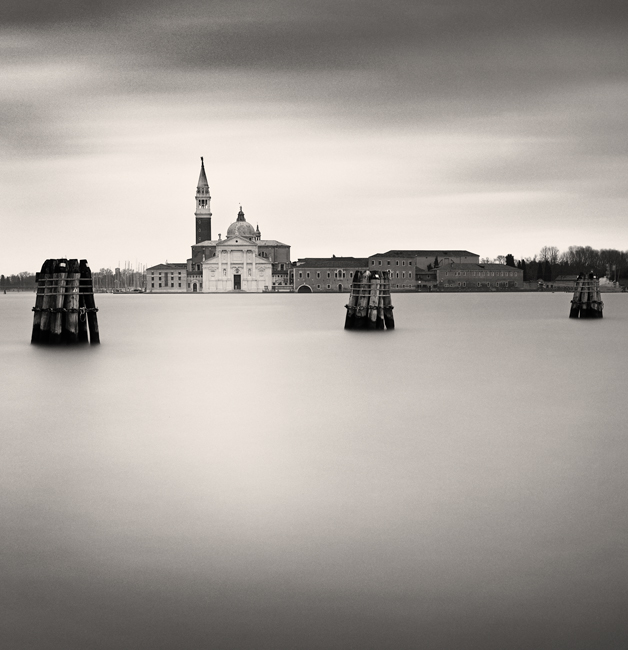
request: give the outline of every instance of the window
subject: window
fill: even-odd
[[[330,278],[331,276],[329,270],[327,273],[327,277]]]
[[[327,286],[327,289],[330,289],[331,287],[331,286],[329,283]]]
[[[306,272],[306,277],[309,278],[310,276],[310,272]]]
[[[412,261],[408,261],[408,265],[411,266],[412,265]]]
[[[320,289],[321,287],[321,286],[319,283],[317,286],[317,289]]]
[[[181,284],[179,281],[178,286],[180,288],[181,288]]]
[[[162,287],[162,283],[160,281],[159,286],[160,289]]]
[[[174,283],[171,283],[170,287],[171,285],[171,288],[174,288]]]
[[[300,270],[299,274],[299,278],[302,278],[303,276],[302,272]]]
[[[396,265],[398,266],[399,265],[399,261],[397,259],[396,261]]]
[[[402,272],[402,278],[405,278],[405,272]]]
[[[320,278],[320,272],[317,272],[316,277],[319,278]]]
[[[151,286],[153,289],[155,285],[154,286],[154,282],[153,283],[152,281]]]
[[[375,261],[373,260],[371,260],[371,265],[374,265],[375,263]]]
[[[382,261],[380,259],[378,262],[378,265],[382,266],[380,265],[382,265]]]
[[[389,259],[387,262],[387,266],[390,266],[391,264]]]
[[[403,260],[402,263],[403,266],[405,266],[405,260]]]

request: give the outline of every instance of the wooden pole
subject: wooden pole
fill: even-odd
[[[346,305],[347,311],[345,322],[345,329],[353,329],[355,325],[355,319],[358,296],[358,288],[362,274],[362,271],[356,270],[353,277],[351,288],[351,293],[348,304]]]
[[[85,288],[82,294],[83,295],[89,330],[90,342],[92,345],[100,343],[97,315],[97,310],[95,306],[92,277],[90,268],[87,264],[87,260],[80,260],[80,277]]]
[[[44,296],[42,306],[40,329],[39,343],[47,344],[49,342],[50,332],[51,314],[50,310],[53,306],[55,289],[53,277],[57,264],[57,259],[49,259],[47,262],[50,273],[46,273],[45,280]]]
[[[355,328],[362,329],[367,328],[368,308],[370,293],[370,282],[371,274],[369,270],[366,270],[362,275],[358,288],[358,296],[355,321]]]
[[[572,318],[578,318],[579,316],[581,301],[581,296],[583,280],[582,274],[579,274],[576,280],[573,297],[571,303],[571,307],[569,317]]]
[[[64,317],[63,339],[70,344],[74,344],[78,342],[79,338],[79,291],[80,267],[78,260],[73,259],[68,262],[68,268],[64,306],[65,311]]]
[[[68,264],[66,259],[59,259],[57,263],[53,277],[54,298],[52,302],[52,307],[53,311],[51,317],[49,343],[56,345],[62,342],[62,338],[64,315],[63,311],[65,296],[65,289]]]
[[[377,313],[379,304],[380,290],[380,286],[381,282],[380,275],[376,270],[372,275],[369,299],[368,312],[368,320],[367,325],[369,329],[376,329],[377,325]]]
[[[44,303],[44,296],[47,282],[47,278],[51,277],[52,271],[52,267],[51,260],[46,260],[41,267],[41,272],[37,274],[37,292],[34,310],[33,325],[31,343],[35,344],[41,342],[41,321],[43,312],[42,311]]]
[[[391,278],[391,272],[387,270],[385,272],[385,279],[386,289],[383,293],[384,324],[387,329],[394,329],[395,325],[394,324],[393,309],[390,290],[391,284],[390,282]]]

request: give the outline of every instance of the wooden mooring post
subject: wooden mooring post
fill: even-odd
[[[354,274],[349,302],[346,306],[347,310],[345,324],[345,329],[394,329],[393,308],[390,293],[390,272],[386,270],[382,271],[362,271],[358,270]]]
[[[573,297],[571,301],[570,318],[603,318],[603,310],[604,304],[601,299],[599,287],[599,280],[590,272],[585,278],[584,274],[579,274],[576,283]]]
[[[47,259],[36,277],[37,287],[31,343],[58,345],[62,343],[70,344],[90,342],[96,344],[100,343],[98,326],[91,273],[86,260]]]

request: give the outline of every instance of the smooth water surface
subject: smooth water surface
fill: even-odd
[[[626,386],[628,295],[605,295],[605,319],[598,321],[569,320],[569,294],[394,294],[396,331],[344,332],[345,295],[97,295],[102,345],[75,349],[30,346],[33,294],[0,295],[1,431],[1,648],[14,649],[398,649],[623,648],[628,641],[628,470]]]

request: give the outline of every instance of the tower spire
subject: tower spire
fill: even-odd
[[[212,214],[210,208],[211,197],[204,165],[204,160],[201,155],[201,167],[196,192],[196,210],[195,214],[196,220],[196,244],[207,240],[211,240],[211,218]]]

